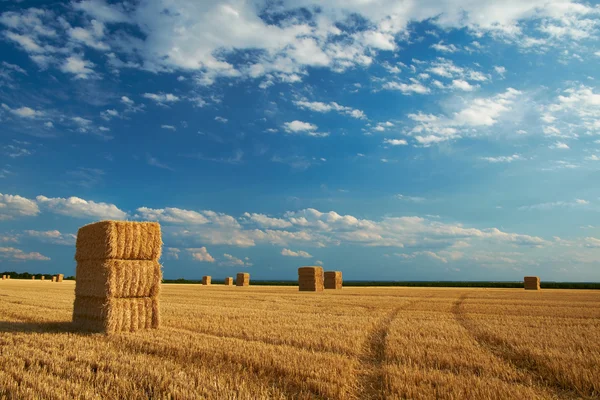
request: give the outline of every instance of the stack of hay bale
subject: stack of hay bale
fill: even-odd
[[[103,331],[107,333],[128,332],[159,327],[159,293],[162,274],[159,262],[162,249],[161,229],[158,223],[145,222],[103,221],[82,227],[78,230],[75,259],[77,260],[75,297],[73,321],[86,329]]]
[[[233,284],[233,277],[226,277],[224,283],[227,286],[232,286]]]
[[[342,272],[340,271],[325,271],[324,274],[324,288],[327,289],[342,289],[342,283],[343,285],[342,276]]]
[[[237,273],[236,278],[236,286],[249,286],[250,280],[250,274],[248,273]]]
[[[540,282],[540,278],[536,276],[528,276],[524,277],[524,289],[527,290],[541,290]]]
[[[211,285],[211,276],[203,276],[202,280],[202,284],[205,285]]]
[[[57,277],[57,282],[63,282],[64,276],[64,274],[58,274]]]
[[[324,276],[322,267],[315,266],[299,267],[298,270],[299,291],[315,291],[319,292],[324,290]]]

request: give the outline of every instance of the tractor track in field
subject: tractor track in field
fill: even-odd
[[[491,332],[485,332],[478,328],[476,322],[470,319],[463,310],[462,305],[468,296],[464,294],[455,301],[452,309],[452,313],[456,320],[475,341],[484,349],[495,356],[499,360],[526,375],[529,381],[520,382],[525,385],[532,385],[537,389],[544,392],[545,398],[549,395],[556,399],[593,398],[593,396],[587,393],[583,393],[575,387],[570,385],[566,385],[558,380],[544,363],[539,361],[532,355],[515,347],[515,346]]]

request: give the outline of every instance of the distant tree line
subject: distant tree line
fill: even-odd
[[[463,287],[467,288],[471,287],[476,288],[523,288],[523,282],[491,281],[354,281],[344,280],[343,285],[347,287]],[[600,289],[600,283],[590,282],[559,282],[541,281],[541,288],[552,289]],[[297,286],[298,282],[294,280],[251,280],[251,285],[260,286]],[[179,283],[188,284],[201,283],[201,280],[189,280],[182,278],[173,280],[167,279],[163,280],[164,283]],[[217,284],[222,283],[222,279],[214,279],[212,284]]]
[[[40,277],[44,276],[47,278],[51,279],[52,276],[59,275],[57,274],[32,274],[28,272],[19,273],[14,271],[5,271],[1,273],[0,274],[1,275],[7,275],[11,277],[11,279],[31,279],[32,276],[34,276],[36,280],[42,278]],[[64,277],[64,280],[75,280],[75,276],[67,276],[69,277]]]

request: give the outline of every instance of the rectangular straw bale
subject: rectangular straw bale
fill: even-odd
[[[11,278],[11,276],[9,275],[7,275],[7,280],[10,280]]]
[[[77,262],[76,273],[76,283],[75,292],[76,296],[99,297],[114,297],[118,298],[135,297],[158,297],[162,275],[161,266],[158,261],[144,260],[88,260]]]
[[[205,285],[211,285],[211,276],[203,276],[202,279],[202,284]]]
[[[160,316],[158,298],[143,297],[139,298],[103,298],[80,296],[76,296],[74,304],[73,318],[73,322],[84,329],[109,333],[128,332],[134,332],[138,330],[158,328],[160,323]]]
[[[250,274],[248,273],[237,273],[236,278],[236,286],[249,286],[250,280]]]
[[[226,277],[224,283],[227,286],[232,286],[233,284],[233,277]]]
[[[324,274],[324,288],[327,289],[341,289],[343,285],[342,275],[342,271],[325,271]]]
[[[2,279],[2,280],[6,280],[7,279],[5,274],[4,276],[3,274]]]
[[[58,274],[57,277],[57,282],[63,282],[64,276],[64,274]]]
[[[34,280],[35,280],[35,276],[32,276],[31,279]]]
[[[298,273],[299,277],[298,281],[299,285],[299,291],[323,291],[324,287],[324,283],[323,268],[316,266],[310,266],[308,267],[302,267],[298,268]]]
[[[524,289],[527,290],[539,290],[541,289],[540,282],[540,278],[536,276],[527,276],[525,277],[524,278]]]
[[[81,227],[77,235],[75,260],[79,261],[88,260],[119,259],[124,260],[159,260],[162,249],[161,229],[159,224],[154,222],[108,221],[102,221]]]
[[[52,282],[56,282],[57,277],[56,276],[52,276]]]
[[[42,281],[46,280],[45,279],[45,277],[43,274],[40,279]]]

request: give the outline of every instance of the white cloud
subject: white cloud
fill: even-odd
[[[169,130],[173,131],[175,131],[178,129],[174,126],[172,125],[168,125],[164,124],[160,126],[162,127],[160,128]]]
[[[93,69],[94,65],[92,62],[83,59],[78,54],[73,56],[69,56],[65,61],[60,67],[60,70],[65,73],[69,73],[75,75],[75,79],[90,79],[96,75]]]
[[[118,111],[114,109],[108,109],[102,112],[101,113],[101,117],[107,121],[109,121],[113,118],[117,118],[120,116]]]
[[[36,197],[38,205],[54,213],[78,218],[125,219],[128,215],[115,205],[101,202],[88,201],[77,197],[61,198],[51,198],[41,195]]]
[[[191,253],[192,258],[196,260],[196,261],[213,263],[215,260],[208,252],[205,246],[200,248],[190,248],[186,249]]]
[[[267,228],[287,228],[292,226],[291,222],[279,218],[275,218],[269,217],[263,214],[251,213],[246,212],[243,216],[252,222],[262,227]]]
[[[142,96],[145,98],[152,100],[159,104],[172,103],[179,101],[180,99],[179,97],[173,94],[169,93],[157,93],[159,94],[153,93],[144,93]]]
[[[311,258],[313,256],[311,255],[305,251],[293,251],[285,248],[283,249],[282,249],[280,254],[284,256],[293,257]]]
[[[182,251],[178,248],[168,247],[167,250],[167,256],[171,259],[179,260],[179,255],[181,252]]]
[[[468,82],[464,80],[460,79],[456,79],[452,81],[452,87],[460,90],[467,91],[472,91],[474,90],[479,87],[477,85],[473,86]]]
[[[179,224],[189,224],[193,225],[210,223],[209,222],[208,218],[201,213],[194,211],[169,207],[162,209],[154,209],[145,207],[141,207],[136,210],[139,215],[137,216],[146,220],[165,222]]]
[[[558,141],[548,147],[551,149],[559,149],[566,150],[571,148],[567,145],[567,144],[563,142]]]
[[[395,82],[387,82],[383,85],[384,89],[395,90],[401,91],[404,94],[412,94],[410,93],[425,94],[430,93],[430,89],[417,80],[411,77],[411,84]]]
[[[288,133],[299,134],[305,134],[310,136],[321,137],[325,137],[329,135],[329,133],[325,133],[315,132],[319,128],[315,125],[310,123],[297,120],[292,121],[284,123],[283,126],[284,130]]]
[[[514,154],[509,156],[487,157],[481,157],[481,159],[487,161],[491,163],[510,163],[514,161],[520,160],[524,160],[524,159],[521,155],[517,154]]]
[[[26,253],[19,249],[11,247],[0,247],[0,259],[5,259],[11,261],[47,261],[51,259],[43,255],[38,252],[32,252]]]
[[[440,51],[446,53],[454,53],[458,51],[459,49],[453,44],[445,45],[442,40],[440,42],[431,46],[431,48],[436,49],[434,50]]]
[[[216,121],[223,123],[227,123],[228,121],[229,120],[225,118],[220,116],[217,116],[213,119]]]
[[[300,108],[322,113],[326,113],[332,111],[336,111],[340,113],[348,115],[354,118],[360,119],[364,119],[367,117],[362,110],[354,109],[350,107],[342,106],[335,102],[326,103],[320,102],[311,102],[304,100],[294,101],[294,104]]]
[[[574,208],[589,205],[589,201],[582,199],[576,199],[572,201],[562,201],[548,202],[542,203],[526,206],[522,206],[517,209],[522,211],[535,210],[550,210],[556,208]]]
[[[13,219],[17,217],[32,216],[38,215],[40,211],[38,206],[35,201],[16,195],[4,194],[0,193],[0,221]]]
[[[505,67],[503,66],[494,66],[494,71],[501,76],[503,76],[505,75],[507,71]]]
[[[388,144],[392,146],[401,146],[406,145],[408,144],[406,140],[402,139],[385,139],[383,143]]]
[[[54,244],[71,246],[75,244],[76,238],[77,236],[74,234],[64,234],[57,230],[44,231],[28,230],[23,231],[27,236],[35,238],[43,242],[46,242]]]
[[[126,105],[129,106],[133,105],[134,103],[134,101],[130,99],[130,98],[126,96],[122,96],[121,98],[121,102]]]
[[[252,266],[253,264],[249,262],[249,258],[247,257],[243,260],[233,256],[230,254],[224,253],[223,255],[225,259],[225,261],[221,261],[220,260],[219,265],[224,266]]]
[[[426,201],[426,199],[422,197],[408,196],[400,194],[398,194],[394,195],[394,197],[399,200],[407,201],[417,203],[421,203]]]
[[[599,239],[592,237],[589,237],[585,238],[585,246],[591,248],[600,248],[600,239]]]

